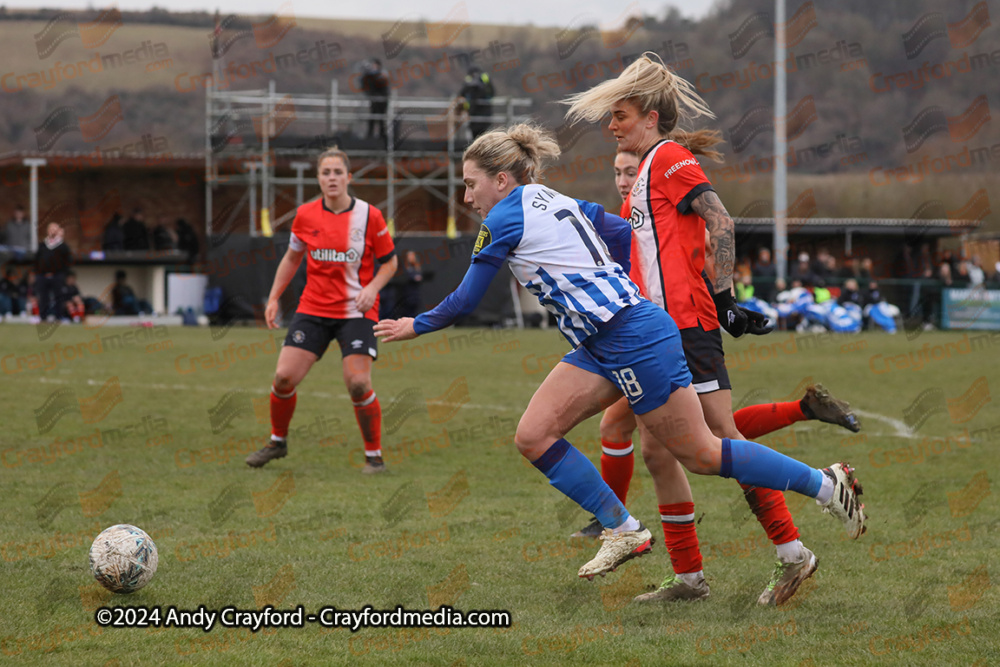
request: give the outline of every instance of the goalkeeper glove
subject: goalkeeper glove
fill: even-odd
[[[738,306],[729,290],[725,290],[712,296],[715,304],[719,321],[722,327],[731,335],[736,338],[746,333],[754,335],[764,335],[774,330],[774,323],[770,321],[762,314]]]

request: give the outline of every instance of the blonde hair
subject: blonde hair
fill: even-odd
[[[350,172],[350,161],[346,153],[337,146],[333,146],[324,150],[317,158],[316,167],[318,172],[324,160],[330,158],[338,158],[342,160],[348,173]]]
[[[678,123],[690,121],[700,116],[715,117],[706,103],[698,94],[691,83],[671,71],[655,52],[646,52],[637,60],[628,66],[617,78],[602,82],[589,90],[571,95],[562,102],[571,105],[565,116],[572,123],[582,120],[599,123],[619,101],[627,101],[635,105],[644,116],[652,110],[658,113],[658,130],[661,136],[672,139],[694,153],[704,155],[722,161],[722,154],[710,148],[722,141],[721,133],[713,130],[686,131],[677,128]]]
[[[473,161],[492,178],[501,172],[507,172],[519,184],[534,183],[541,172],[543,161],[558,158],[561,151],[552,133],[532,124],[522,123],[503,129],[492,130],[478,137],[464,152],[462,161]]]

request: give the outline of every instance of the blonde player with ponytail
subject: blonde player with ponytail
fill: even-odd
[[[735,252],[734,225],[695,156],[722,159],[715,147],[722,140],[717,130],[682,130],[680,125],[701,117],[715,117],[691,84],[668,69],[655,54],[647,54],[627,67],[620,76],[566,99],[568,119],[598,122],[610,115],[609,128],[618,141],[619,151],[630,151],[642,156],[639,168],[621,210],[633,227],[633,276],[647,297],[668,312],[677,323],[697,397],[713,435],[733,443],[745,439],[733,417],[730,381],[725,365],[720,325],[736,338],[746,332],[759,335],[770,332],[762,315],[737,307],[731,291]],[[699,599],[708,595],[694,523],[694,501],[681,465],[668,449],[654,441],[640,426],[643,457],[654,478],[665,538],[674,571],[655,592],[639,596],[640,601]],[[815,570],[819,561],[799,540],[799,535],[781,493],[758,485],[743,484],[746,500],[776,547],[779,559],[772,579],[759,598],[760,604],[781,605]],[[844,402],[835,400],[821,387],[810,387],[803,400],[754,406],[741,410],[741,426],[750,437],[757,437],[804,419],[817,418],[858,431],[857,421]],[[626,406],[618,404],[604,414],[607,424],[627,423]],[[852,485],[851,471],[845,463],[829,468],[839,484]],[[706,260],[715,266],[711,282],[705,273]]]
[[[474,309],[505,259],[518,281],[555,315],[561,332],[574,348],[545,378],[522,416],[515,435],[517,449],[562,492],[597,517],[604,528],[600,552],[578,572],[588,580],[650,550],[651,533],[630,515],[591,462],[564,438],[573,427],[626,395],[641,427],[694,473],[738,478],[741,482],[772,488],[791,489],[818,499],[841,519],[852,537],[860,536],[864,523],[853,485],[839,480],[835,472],[812,468],[755,443],[718,439],[706,426],[684,357],[678,329],[667,313],[639,295],[639,289],[628,277],[631,232],[626,222],[590,202],[574,200],[536,182],[544,160],[560,155],[551,133],[523,124],[484,134],[473,142],[463,155],[463,179],[466,185],[465,202],[484,217],[469,270],[459,287],[436,308],[413,319],[381,320],[374,331],[385,342],[407,340],[448,326]]]

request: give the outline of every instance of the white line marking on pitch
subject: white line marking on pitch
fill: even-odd
[[[121,387],[134,387],[146,389],[215,392],[216,388],[199,385],[193,386],[177,384],[153,383],[131,383],[121,382]],[[431,401],[434,405],[451,407],[508,411],[520,411],[521,408],[509,406],[479,404],[466,402],[462,403]],[[349,395],[315,391],[309,391],[308,394],[316,397],[332,399],[350,399]],[[38,380],[42,383],[57,384],[70,384],[75,381],[41,377]],[[86,383],[91,386],[103,386],[104,382],[87,378]]]
[[[895,431],[894,436],[909,439],[916,439],[918,436],[914,434],[912,430],[903,422],[894,418],[876,413],[865,411],[858,409],[853,409],[855,413],[863,417],[877,420],[885,423],[892,427]]]

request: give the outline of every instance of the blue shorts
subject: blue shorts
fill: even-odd
[[[651,302],[643,300],[640,304],[627,308],[622,316],[609,327],[586,339],[583,344],[565,356],[562,361],[605,378],[616,384],[627,398],[634,413],[640,416],[665,404],[674,390],[691,385],[692,377],[687,365],[679,330],[668,313]]]

